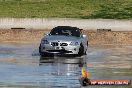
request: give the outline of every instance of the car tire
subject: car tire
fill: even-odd
[[[88,40],[87,42],[87,48],[89,45]]]
[[[84,47],[82,43],[81,42],[78,54],[80,56],[84,55]]]
[[[84,55],[87,55],[87,49],[86,49],[84,53]],[[87,47],[88,49],[88,40],[87,42]]]
[[[41,45],[40,43],[39,49],[39,53],[42,57],[43,53],[41,50]]]
[[[41,55],[41,44],[39,47],[39,52]]]
[[[84,53],[84,55],[87,55],[87,49]]]
[[[40,56],[47,56],[47,53],[41,51],[41,43],[39,47],[39,52]]]

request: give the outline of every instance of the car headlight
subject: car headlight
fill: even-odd
[[[40,43],[44,44],[48,44],[50,43],[46,40],[42,40],[42,42]]]
[[[80,44],[77,42],[72,42],[68,45],[76,46]]]

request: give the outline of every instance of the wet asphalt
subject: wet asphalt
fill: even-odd
[[[80,88],[81,86],[78,79],[80,78],[81,74],[81,68],[83,67],[88,71],[90,80],[91,79],[125,79],[132,80],[132,46],[108,45],[102,46],[89,46],[88,50],[86,55],[79,57],[64,57],[60,56],[48,57],[41,57],[39,54],[38,49],[38,45],[40,44],[29,43],[31,44],[10,43],[1,43],[0,46],[0,88],[53,88]],[[115,86],[88,86],[88,88],[132,88],[131,84],[130,86]]]

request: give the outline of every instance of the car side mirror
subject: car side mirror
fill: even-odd
[[[83,38],[86,38],[88,36],[86,35],[82,35]]]

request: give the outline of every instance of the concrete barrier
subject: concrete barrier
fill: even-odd
[[[64,19],[60,18],[0,18],[0,29],[10,29],[15,28],[32,29],[52,29],[53,27],[60,26],[73,26],[78,27],[82,29],[90,30],[90,29],[94,30],[101,29],[111,29],[113,31],[132,31],[132,20],[119,20],[103,19],[68,19],[62,18]]]

